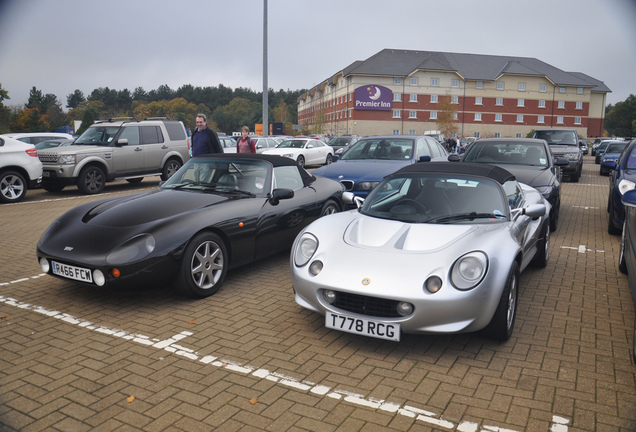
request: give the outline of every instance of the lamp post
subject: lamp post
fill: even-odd
[[[268,111],[268,70],[267,37],[268,33],[267,26],[268,13],[267,8],[267,0],[264,0],[263,27],[263,98],[262,98],[263,136],[267,137],[269,134]]]

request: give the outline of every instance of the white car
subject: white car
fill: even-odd
[[[309,138],[296,138],[284,141],[275,148],[264,151],[263,154],[272,154],[284,156],[296,160],[300,167],[304,166],[329,164],[333,161],[334,149],[320,140]]]
[[[7,203],[12,203],[21,201],[27,193],[27,189],[35,187],[41,184],[43,172],[43,166],[39,159],[34,145],[25,143],[9,137],[5,135],[0,135],[0,202]]]
[[[49,132],[34,132],[32,133],[13,133],[5,134],[5,136],[15,139],[19,141],[31,144],[37,144],[43,141],[51,140],[56,139],[64,139],[73,140],[76,138],[71,135],[67,133]]]

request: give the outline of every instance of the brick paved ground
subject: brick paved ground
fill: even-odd
[[[232,431],[236,430],[299,431],[404,431],[636,431],[636,366],[630,361],[635,312],[626,277],[617,271],[618,237],[607,234],[607,178],[598,176],[598,167],[588,155],[580,183],[565,183],[560,226],[552,237],[551,259],[546,269],[524,271],[516,330],[510,342],[498,344],[475,335],[437,336],[405,335],[399,344],[325,330],[322,317],[302,309],[293,302],[286,254],[278,255],[249,268],[231,272],[222,290],[208,300],[187,300],[162,287],[142,287],[134,291],[105,292],[42,276],[34,255],[37,238],[57,215],[88,199],[69,189],[55,195],[31,190],[25,203],[0,206],[0,430],[15,431]],[[108,193],[129,193],[134,186],[108,186]],[[146,181],[138,187],[157,186]]]

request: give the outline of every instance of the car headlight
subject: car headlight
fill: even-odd
[[[62,155],[58,157],[58,163],[61,164],[75,164],[76,162],[76,155]]]
[[[548,198],[551,194],[553,190],[553,187],[549,185],[547,186],[539,186],[534,188],[540,193],[540,194],[544,196],[544,198]]]
[[[309,233],[304,233],[298,242],[294,252],[294,262],[297,267],[301,267],[307,264],[314,254],[317,249],[318,245],[318,241],[316,237]]]
[[[564,157],[570,160],[578,160],[579,158],[579,153],[567,153],[563,155],[565,156]]]
[[[488,259],[485,253],[476,251],[464,255],[457,260],[452,266],[450,281],[458,290],[468,290],[473,288],[479,284],[485,275],[488,265]]]
[[[621,196],[625,194],[627,192],[636,188],[636,184],[634,182],[627,180],[623,179],[619,181],[618,188],[618,189]]]
[[[371,182],[365,181],[367,182],[360,182],[357,187],[356,189],[359,190],[369,191],[376,187],[379,183],[380,182]]]
[[[127,241],[116,247],[107,255],[106,260],[109,265],[120,265],[135,262],[144,258],[154,251],[156,244],[154,237],[149,234],[141,234]]]
[[[295,158],[294,154],[290,153],[286,153],[288,154],[283,154],[283,156],[289,158],[293,158],[291,159]]]

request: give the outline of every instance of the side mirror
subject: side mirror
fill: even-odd
[[[543,204],[533,204],[526,207],[523,209],[522,214],[526,215],[532,218],[532,219],[536,219],[545,215],[546,211],[546,206]]]
[[[347,192],[343,192],[342,198],[345,203],[350,205],[354,203],[357,208],[359,208],[362,206],[364,202],[364,198],[359,197],[354,194],[354,193],[346,191]]]
[[[455,154],[450,154],[447,159],[451,162],[458,162],[462,159],[461,158],[459,155]]]
[[[430,162],[431,160],[431,156],[421,156],[418,161],[421,162]]]
[[[554,165],[557,166],[565,166],[569,165],[569,161],[567,158],[561,157],[559,157],[554,160]]]
[[[116,145],[119,146],[127,146],[129,142],[128,143],[128,139],[124,138],[122,139],[118,139]]]
[[[286,199],[290,199],[294,197],[294,191],[291,189],[274,189],[271,197],[270,198],[270,202],[274,205],[278,205],[279,201],[282,200]]]

